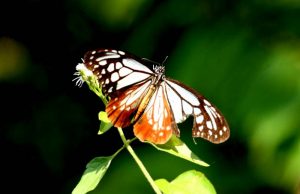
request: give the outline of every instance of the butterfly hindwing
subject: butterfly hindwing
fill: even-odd
[[[173,132],[179,136],[179,131],[176,124],[168,101],[163,87],[159,86],[158,88],[151,98],[144,112],[134,125],[134,134],[142,141],[148,141],[157,144],[163,144],[167,142],[171,137]]]
[[[180,123],[184,121],[190,115],[194,115],[194,122],[192,132],[193,137],[201,137],[210,141],[213,143],[219,143],[223,142],[227,140],[230,134],[228,125],[225,119],[222,115],[220,111],[206,99],[201,95],[192,89],[177,81],[170,79],[166,79],[166,91],[170,105],[174,115],[176,123]]]
[[[106,111],[110,120],[114,125],[116,127],[126,127],[131,124],[132,120],[134,117],[138,109],[143,98],[144,98],[148,91],[151,83],[151,81],[147,81],[142,83],[134,85],[126,89],[119,91],[113,95],[112,96],[108,103],[106,107]]]

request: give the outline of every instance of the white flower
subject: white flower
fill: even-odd
[[[81,87],[83,84],[88,78],[93,76],[93,72],[87,68],[86,67],[84,64],[85,63],[79,63],[76,67],[76,72],[73,74],[76,76],[78,76],[71,81],[76,81],[75,84],[77,86]]]
[[[80,63],[76,66],[76,70],[79,72],[82,72],[84,76],[91,77],[89,76],[93,76],[93,72],[87,68],[86,67],[84,64],[85,63]]]

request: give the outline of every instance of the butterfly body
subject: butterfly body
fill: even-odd
[[[175,80],[165,77],[165,68],[161,65],[153,65],[152,70],[144,65],[147,61],[125,52],[109,49],[99,49],[101,50],[91,51],[86,53],[84,59],[84,64],[97,78],[103,92],[109,99],[106,109],[108,117],[115,127],[125,127],[133,125],[135,135],[142,141],[149,141],[156,144],[163,144],[167,142],[173,134],[179,136],[180,132],[176,123],[181,123],[190,115],[194,115],[194,123],[192,133],[193,137],[201,137],[215,143],[220,143],[226,140],[229,136],[229,128],[225,119],[217,108],[209,102],[201,95],[187,86]]]

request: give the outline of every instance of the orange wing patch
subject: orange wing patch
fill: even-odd
[[[167,100],[164,91],[161,85],[151,98],[144,112],[134,126],[134,132],[135,136],[139,138],[142,141],[147,141],[151,142],[155,144],[163,144],[167,142],[171,138],[173,131],[177,135],[179,135],[179,131],[175,122],[174,117],[169,104]]]
[[[108,103],[106,107],[106,111],[109,119],[114,126],[117,127],[122,127],[122,128],[126,127],[130,125],[134,116],[135,115],[140,104],[142,99],[143,99],[149,89],[149,88],[151,81],[137,85],[134,85],[124,91],[120,91],[116,96],[118,97],[112,97]]]

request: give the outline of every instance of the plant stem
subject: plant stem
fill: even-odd
[[[155,193],[160,194],[161,194],[161,192],[157,186],[149,173],[143,164],[134,151],[128,142],[121,128],[117,127],[119,128],[117,128],[123,142],[125,146],[134,159],[150,184],[155,192]]]

